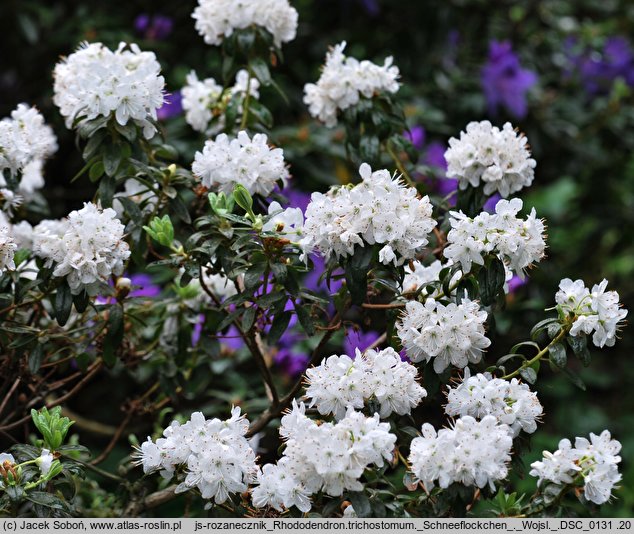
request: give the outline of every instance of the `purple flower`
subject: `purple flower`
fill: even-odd
[[[527,283],[527,278],[523,279],[516,275],[512,275],[514,276],[508,281],[508,293],[511,294],[515,292],[518,289]]]
[[[290,348],[281,348],[274,357],[275,365],[281,368],[287,374],[294,377],[302,374],[306,369],[310,360],[309,356],[303,353],[296,352]]]
[[[630,43],[626,38],[619,36],[607,38],[601,51],[585,48],[580,48],[575,37],[568,37],[563,46],[569,61],[570,67],[566,69],[566,74],[569,76],[577,72],[586,92],[591,95],[605,94],[609,92],[615,80],[619,78],[623,79],[627,85],[634,86],[634,51]]]
[[[289,207],[300,208],[302,211],[304,213],[309,202],[310,202],[311,194],[294,188],[291,186],[286,186],[281,192],[288,200]]]
[[[348,329],[345,334],[343,349],[344,353],[353,358],[355,357],[357,347],[362,352],[375,342],[380,337],[377,332],[371,331],[366,333],[356,329]]]
[[[152,298],[158,296],[161,291],[161,287],[153,283],[151,276],[143,273],[130,275],[131,283],[133,288],[129,295],[131,297],[145,297]]]
[[[134,22],[134,29],[147,40],[164,40],[169,36],[173,28],[173,20],[169,17],[160,14],[151,16],[146,13],[144,13],[137,16]]]
[[[425,129],[421,126],[414,126],[408,130],[403,133],[404,137],[410,141],[414,147],[418,150],[422,150],[425,143],[425,139],[426,135]]]
[[[331,278],[329,289],[325,278],[320,281],[321,275],[325,272],[326,266],[323,257],[317,254],[312,254],[310,257],[315,267],[305,275],[304,282],[305,287],[310,290],[316,292],[322,291],[332,294],[336,293],[341,287],[343,283],[343,278],[337,279]],[[335,269],[332,274],[337,275],[343,274],[342,269]]]
[[[483,66],[481,74],[481,82],[490,114],[495,115],[500,107],[504,107],[510,114],[517,118],[524,118],[527,113],[526,92],[537,83],[537,76],[535,72],[522,68],[518,57],[512,50],[511,42],[505,41],[501,42],[491,41],[487,63]]]
[[[500,201],[502,197],[497,193],[492,195],[492,196],[488,198],[483,207],[483,210],[488,212],[490,213],[494,213],[496,204]]]
[[[163,104],[157,111],[157,118],[160,120],[166,120],[173,117],[177,116],[181,114],[183,110],[182,105],[182,95],[180,89],[172,94],[166,95]]]

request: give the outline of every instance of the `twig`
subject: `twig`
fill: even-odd
[[[103,362],[99,359],[93,366],[91,370],[85,375],[83,379],[74,386],[69,392],[50,403],[47,403],[47,409],[49,409],[63,403],[74,395],[83,388],[86,383],[98,372]],[[30,413],[19,420],[9,424],[0,427],[0,431],[10,430],[17,427],[26,422],[31,418]]]
[[[278,404],[270,407],[262,413],[258,419],[253,422],[250,426],[246,436],[251,437],[261,430],[273,419],[279,416],[291,403],[302,386],[303,381],[302,377],[299,377],[289,392],[280,400]],[[334,328],[326,330],[323,336],[313,351],[308,366],[316,364],[321,354],[321,350],[338,329]],[[331,321],[329,326],[341,325],[340,316],[338,312]]]
[[[0,414],[2,413],[5,407],[11,396],[14,392],[21,380],[20,376],[15,381],[3,400],[2,404],[0,406]]]
[[[124,511],[124,517],[137,517],[142,511],[154,508],[168,502],[176,496],[175,489],[176,491],[176,485],[172,485],[162,490],[150,494],[139,500],[132,500],[128,507]]]
[[[130,410],[122,422],[117,429],[114,435],[109,443],[102,453],[97,457],[89,463],[93,466],[100,463],[106,459],[120,438],[124,430],[129,423],[133,415],[134,411]]]

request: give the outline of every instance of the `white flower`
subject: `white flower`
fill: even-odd
[[[42,161],[54,153],[58,148],[56,138],[51,128],[45,124],[43,116],[33,107],[29,107],[25,104],[19,104],[11,114],[11,118],[6,118],[0,121],[0,187],[6,186],[6,182],[1,175],[3,170],[8,169],[13,176],[21,172],[26,175],[25,189],[30,189],[33,175],[37,170],[37,164],[41,167]]]
[[[220,106],[225,96],[237,95],[243,99],[246,95],[248,83],[250,89],[249,91],[252,98],[259,98],[259,81],[253,76],[249,83],[249,76],[247,70],[241,69],[236,75],[236,84],[227,91],[212,78],[199,80],[195,71],[191,71],[187,76],[186,80],[187,84],[182,88],[182,103],[187,123],[195,130],[201,132],[206,132],[214,115],[214,109],[218,106],[218,110],[222,112]],[[224,113],[220,113],[216,130],[222,130],[225,125]],[[242,113],[241,106],[237,112]]]
[[[128,244],[123,240],[124,226],[116,217],[116,213],[112,208],[102,209],[92,203],[85,203],[81,210],[71,212],[65,221],[45,221],[34,228],[34,253],[47,260],[46,266],[55,265],[53,275],[57,277],[66,277],[72,293],[78,295],[83,289],[92,295],[98,290],[99,282],[106,282],[111,275],[122,275],[124,268],[124,263],[130,255]]]
[[[145,473],[161,470],[161,475],[167,479],[171,479],[178,467],[186,467],[186,473],[183,481],[176,489],[177,493],[196,487],[204,499],[212,499],[219,504],[223,503],[231,493],[243,493],[255,479],[258,470],[255,460],[255,454],[245,437],[248,427],[248,421],[240,413],[240,408],[236,407],[232,409],[232,417],[224,421],[217,419],[206,420],[203,414],[199,412],[193,413],[188,421],[182,425],[175,421],[163,431],[163,437],[154,442],[149,438],[136,452],[137,463],[143,467]]]
[[[351,408],[347,411],[346,416],[337,423],[323,423],[319,425],[305,416],[305,404],[294,401],[292,411],[283,417],[280,428],[280,435],[287,440],[283,456],[276,466],[265,466],[257,480],[261,486],[253,490],[253,503],[255,507],[272,506],[279,510],[295,505],[304,513],[310,509],[309,497],[320,491],[332,496],[340,496],[345,491],[361,491],[364,487],[359,480],[366,468],[372,465],[381,467],[385,460],[391,460],[396,439],[395,435],[389,432],[389,424],[380,422],[379,415],[367,417]]]
[[[530,391],[529,387],[514,378],[510,381],[494,378],[488,373],[469,376],[467,368],[463,380],[457,387],[448,389],[448,403],[445,410],[449,416],[462,416],[469,415],[479,420],[488,415],[494,416],[499,423],[508,425],[512,432],[512,436],[516,437],[522,430],[528,433],[534,433],[537,427],[537,422],[544,411],[535,393]]]
[[[449,260],[443,264],[440,260],[436,260],[427,267],[417,260],[413,260],[404,265],[405,275],[402,286],[403,293],[410,293],[418,291],[421,287],[425,288],[419,294],[432,298],[436,298],[444,294],[442,288],[438,286],[431,294],[428,294],[426,286],[434,282],[439,282],[439,275],[442,270],[453,265],[453,261]],[[451,277],[450,286],[455,286],[462,277],[462,272],[458,271]],[[452,297],[456,291],[455,289],[451,293]]]
[[[156,120],[156,110],[162,106],[164,98],[164,79],[160,74],[160,66],[153,52],[144,52],[135,44],[120,43],[114,52],[100,43],[83,43],[80,48],[56,65],[54,72],[54,101],[65,118],[67,127],[71,128],[76,119],[92,120],[98,117],[107,117],[114,116],[119,125],[125,125],[131,120],[143,129],[143,133],[146,138],[152,137],[157,129],[152,122]]]
[[[247,28],[252,25],[257,25],[266,29],[273,37],[276,45],[293,40],[296,34],[298,15],[297,11],[289,4],[288,0],[241,0],[237,3],[233,0],[199,0],[198,5],[191,16],[196,20],[195,27],[208,45],[220,45],[224,38],[231,36],[234,31]]]
[[[451,229],[447,236],[448,246],[442,251],[446,258],[460,263],[465,274],[471,271],[472,263],[484,265],[484,255],[496,253],[509,269],[520,276],[524,276],[524,270],[543,257],[546,245],[544,237],[545,227],[542,221],[536,218],[535,209],[524,221],[516,216],[523,204],[519,198],[509,200],[500,200],[496,205],[494,214],[483,212],[472,219],[460,212],[450,212]]]
[[[301,237],[303,233],[304,216],[300,208],[290,208],[283,209],[277,201],[272,201],[268,208],[268,214],[273,216],[262,226],[263,231],[276,233],[291,236],[297,236]]]
[[[556,302],[566,315],[573,314],[575,318],[570,332],[570,336],[576,336],[593,333],[593,342],[597,347],[614,346],[616,339],[616,335],[623,321],[629,312],[619,304],[619,294],[615,291],[605,291],[608,282],[604,279],[600,284],[596,284],[592,287],[592,291],[588,290],[582,280],[573,281],[568,278],[561,280],[558,291],[555,296]]]
[[[230,195],[236,184],[241,184],[252,194],[260,193],[263,197],[270,194],[278,180],[285,181],[288,177],[288,172],[285,166],[282,148],[270,148],[267,143],[267,136],[263,134],[255,134],[251,140],[245,131],[240,131],[237,138],[231,139],[225,134],[218,135],[215,140],[210,140],[206,142],[202,152],[196,152],[195,159],[192,167],[193,173],[201,179],[203,185],[208,188],[213,188]]]
[[[382,67],[367,60],[359,61],[355,58],[347,57],[342,53],[347,43],[342,42],[328,51],[321,75],[316,84],[310,83],[306,84],[304,90],[305,94],[304,101],[309,107],[309,112],[329,127],[335,126],[337,122],[337,113],[357,104],[361,98],[372,98],[375,94],[383,92],[396,93],[399,88],[399,69],[392,65],[392,56],[386,59]]]
[[[481,360],[483,351],[490,345],[490,341],[485,335],[484,324],[487,317],[486,311],[480,309],[478,303],[465,298],[459,305],[452,303],[445,305],[428,298],[423,304],[417,301],[409,301],[406,305],[405,311],[397,325],[397,333],[410,359],[414,362],[434,360],[434,370],[441,374],[450,364],[463,369],[470,363],[476,363]]]
[[[515,132],[512,125],[506,122],[501,130],[487,121],[469,123],[466,128],[466,132],[461,132],[460,139],[451,138],[445,156],[448,166],[446,178],[458,178],[460,189],[466,189],[468,185],[477,187],[483,182],[485,195],[490,195],[497,192],[503,197],[507,197],[525,187],[530,186],[533,180],[536,163],[531,157],[526,137]]]
[[[390,347],[381,351],[369,350],[362,354],[357,348],[354,360],[345,355],[328,357],[319,366],[306,370],[307,384],[306,396],[312,400],[310,406],[317,406],[319,413],[323,415],[332,413],[337,419],[343,419],[349,407],[360,409],[368,399],[374,397],[380,405],[379,414],[381,418],[386,418],[394,412],[400,415],[410,414],[412,408],[416,407],[426,395],[426,390],[417,383],[417,369],[409,363],[401,361],[399,354]]]
[[[9,227],[0,225],[0,274],[1,276],[6,269],[15,270],[14,254],[17,249],[17,245],[9,231]]]
[[[342,187],[332,190],[327,194],[313,193],[305,213],[304,243],[307,248],[316,248],[327,258],[333,254],[338,257],[352,255],[356,246],[380,244],[384,245],[379,254],[380,261],[385,264],[392,263],[399,265],[411,258],[428,243],[427,237],[437,224],[432,218],[432,206],[427,196],[419,199],[414,188],[408,187],[397,178],[392,178],[387,170],[372,171],[369,165],[365,163],[360,166],[359,171],[363,181],[352,188]]]
[[[574,448],[568,439],[560,440],[558,450],[553,453],[544,450],[542,460],[532,463],[530,474],[538,478],[538,485],[542,486],[546,481],[557,485],[572,484],[578,481],[583,483],[584,494],[586,499],[600,505],[608,501],[615,486],[622,478],[617,465],[622,460],[618,454],[622,445],[616,440],[612,439],[609,431],[605,430],[598,436],[590,432],[590,439],[576,437]]]
[[[483,488],[488,485],[493,491],[496,481],[507,478],[512,442],[510,429],[505,425],[499,425],[495,417],[486,415],[480,422],[469,416],[464,416],[456,421],[453,428],[443,428],[437,432],[429,423],[422,426],[422,437],[414,438],[411,443],[409,460],[412,472],[418,481],[422,482],[426,490],[430,491],[436,483],[443,489],[455,482],[468,486]]]
[[[51,468],[52,464],[54,460],[54,456],[50,452],[48,449],[42,449],[41,454],[36,460],[36,462],[40,470],[41,476],[44,477],[48,474]]]
[[[0,453],[0,466],[3,466],[5,463],[14,464],[16,463],[15,458],[9,453]]]

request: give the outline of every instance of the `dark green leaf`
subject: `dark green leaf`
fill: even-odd
[[[490,305],[494,303],[498,294],[502,291],[505,281],[505,270],[504,265],[499,258],[495,257],[483,267],[478,274],[478,280],[480,292],[481,303],[486,306]]]
[[[361,518],[370,517],[372,512],[371,505],[369,500],[367,496],[364,492],[350,492],[349,495],[350,500],[357,516]]]
[[[310,314],[309,309],[304,303],[298,303],[294,303],[296,313],[299,321],[302,327],[305,331],[307,335],[312,336],[315,332],[313,321]]]
[[[40,343],[36,343],[34,347],[29,354],[28,363],[30,373],[34,375],[39,371],[41,365],[43,354],[43,345]]]
[[[249,331],[252,327],[255,321],[256,315],[256,309],[255,305],[250,307],[246,308],[242,317],[242,328],[244,332]]]
[[[64,277],[61,284],[57,289],[54,308],[55,310],[55,316],[58,323],[61,327],[65,325],[70,315],[73,300],[70,288],[65,278]]]
[[[528,367],[526,368],[525,368],[520,371],[520,375],[524,380],[530,384],[534,384],[536,382],[537,378],[537,373],[532,367]]]
[[[557,367],[562,369],[566,367],[567,362],[566,349],[564,345],[560,343],[558,343],[549,347],[549,355],[550,359]]]
[[[286,330],[292,316],[292,312],[288,311],[283,311],[282,313],[278,313],[275,317],[272,324],[268,334],[268,341],[269,345],[274,346],[284,333]]]
[[[118,168],[121,162],[122,155],[120,147],[117,145],[111,144],[107,144],[103,152],[103,161],[104,169],[107,175],[111,177],[115,175]]]
[[[271,77],[269,68],[268,64],[261,58],[257,57],[249,61],[249,66],[251,70],[257,79],[265,86],[269,85],[271,81]]]

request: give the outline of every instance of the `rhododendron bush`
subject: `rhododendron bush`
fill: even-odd
[[[548,260],[547,222],[521,195],[539,179],[540,162],[532,156],[529,137],[508,121],[473,120],[454,132],[444,153],[447,180],[457,180],[457,187],[445,195],[420,178],[414,133],[404,114],[406,80],[391,55],[376,62],[353,55],[351,42],[330,43],[322,70],[305,82],[303,102],[317,129],[336,129],[332,144],[354,173],[351,181],[301,195],[302,174],[291,164],[270,103],[287,98],[276,80],[286,47],[297,35],[298,13],[288,0],[200,1],[192,14],[192,38],[221,58],[222,72],[189,72],[181,94],[186,123],[201,139],[193,155],[158,120],[161,108],[175,96],[165,86],[158,55],[130,42],[111,48],[100,42],[83,42],[53,65],[53,100],[85,163],[72,180],[94,183],[95,195],[61,219],[42,218],[40,210],[43,164],[58,148],[55,135],[37,108],[21,102],[0,124],[0,342],[9,381],[0,401],[0,430],[4,436],[25,428],[31,439],[9,445],[0,452],[0,512],[9,516],[146,515],[186,495],[188,513],[217,516],[422,517],[486,514],[504,516],[563,515],[582,506],[588,514],[619,496],[620,441],[602,426],[588,436],[562,435],[558,448],[529,464],[523,461],[549,412],[539,389],[545,375],[561,374],[583,389],[577,368],[617,342],[627,314],[614,287],[599,274],[592,280],[571,280],[565,271],[540,320],[511,346],[496,349],[495,331],[514,288]],[[98,379],[109,380],[114,395],[120,384],[134,384],[105,447],[84,447],[82,429],[104,430],[68,408],[67,401]],[[519,477],[531,479],[531,492],[515,488]],[[126,454],[114,462],[110,453],[124,442]]]

